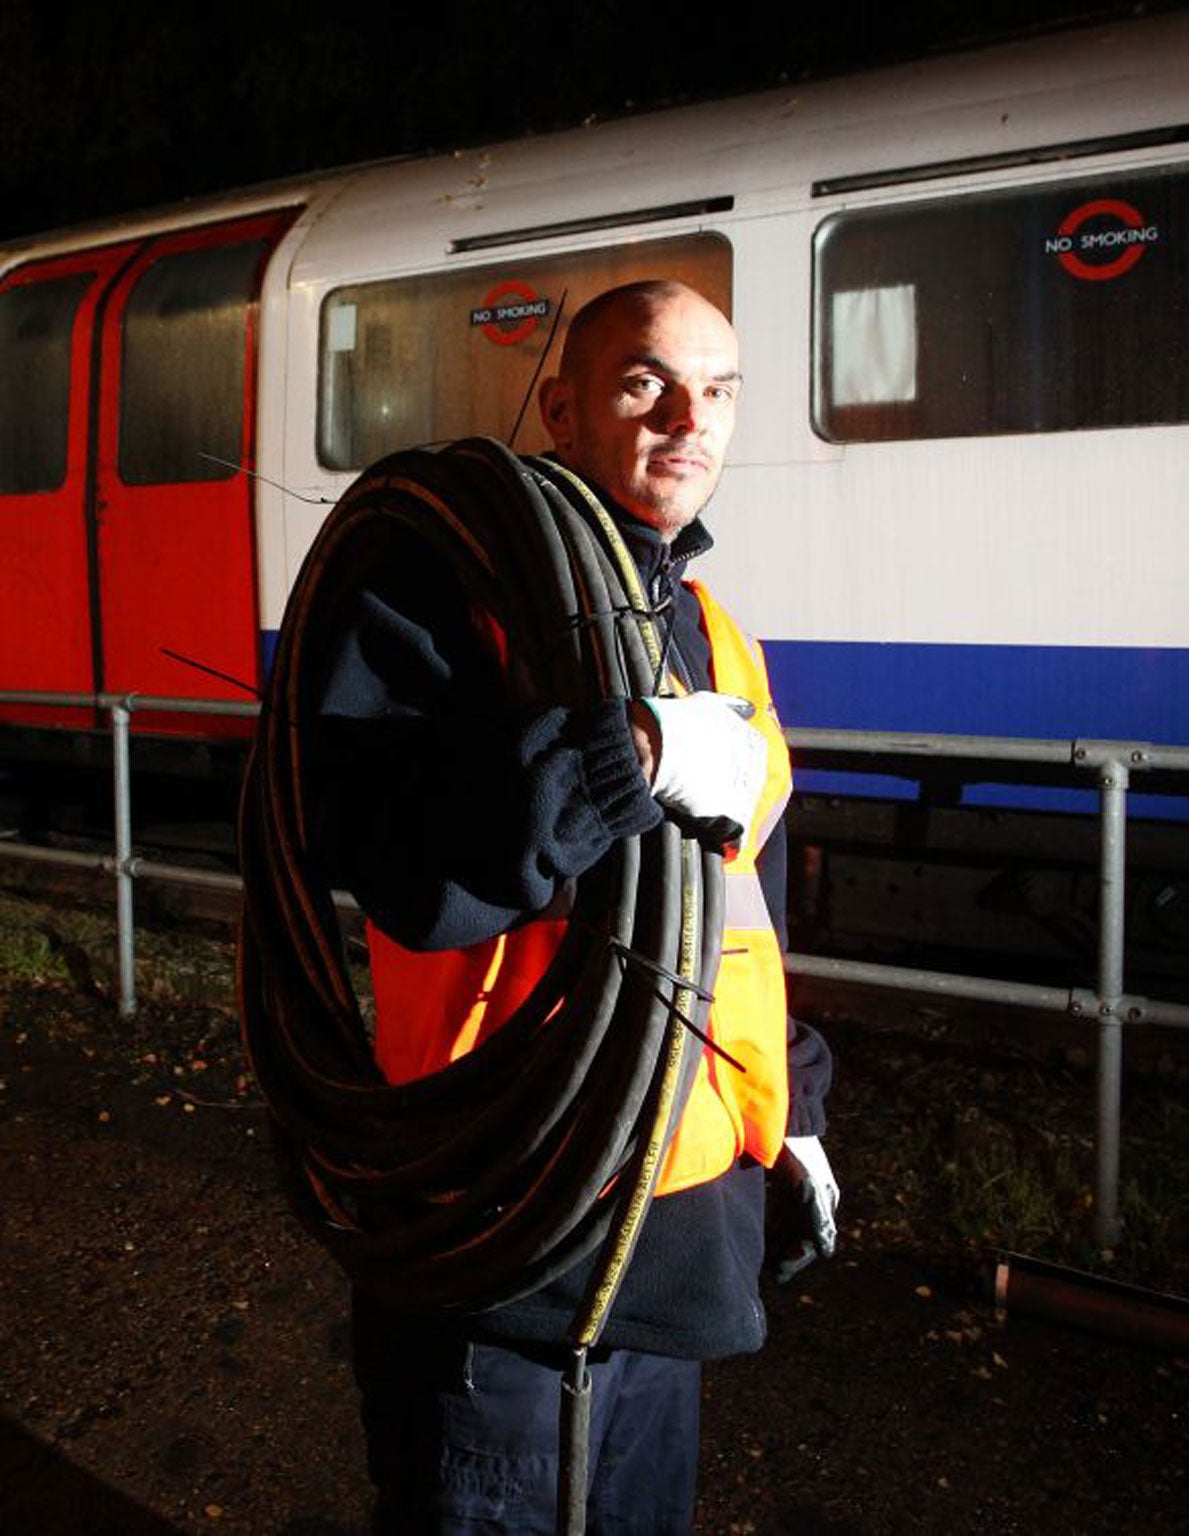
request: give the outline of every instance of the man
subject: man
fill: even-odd
[[[755,807],[778,808],[787,794],[787,758],[777,737],[761,665],[710,595],[682,583],[685,566],[712,543],[698,516],[716,487],[732,432],[741,382],[735,334],[722,313],[681,283],[648,282],[609,291],[574,316],[557,376],[542,385],[540,406],[559,461],[586,481],[612,512],[644,580],[682,696],[515,719],[500,704],[501,664],[443,560],[407,531],[394,533],[330,647],[321,702],[323,843],[332,877],[355,891],[369,917],[378,1012],[376,1055],[389,1081],[404,1081],[443,1066],[458,1053],[461,1016],[474,1017],[475,996],[459,995],[467,959],[508,929],[535,934],[564,883],[591,868],[618,839],[649,830],[667,810],[709,837],[740,841],[740,858],[754,858],[775,930],[783,924],[785,850],[778,813],[762,851]],[[762,1025],[770,1041],[748,1088],[727,1087],[725,1070],[704,1066],[688,1103],[634,1258],[593,1361],[589,1530],[687,1533],[694,1503],[700,1361],[759,1348],[765,1331],[757,1284],[763,1244],[763,1169],[747,1149],[766,1146],[788,1133],[808,1168],[824,1231],[838,1196],[818,1144],[831,1065],[822,1041],[809,1030],[796,1039],[793,1099],[785,1126],[785,1028],[779,942],[768,931],[722,1018],[721,1030]],[[533,1294],[450,1326],[403,1318],[362,1293],[354,1298],[355,1351],[372,1475],[379,1489],[378,1533],[553,1532],[560,1346],[583,1293],[591,1260]],[[498,985],[486,977],[479,1033],[499,1026]],[[712,680],[732,667],[742,698],[715,694]],[[400,1005],[402,1029],[385,1027]]]

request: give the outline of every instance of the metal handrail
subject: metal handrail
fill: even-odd
[[[114,857],[32,847],[18,843],[0,842],[0,854],[40,862],[110,871],[116,880],[118,992],[119,1017],[129,1019],[136,1015],[134,879],[150,873],[156,878],[233,889],[241,888],[240,878],[165,864],[148,864],[133,855],[131,801],[130,718],[136,710],[218,716],[251,717],[260,714],[259,702],[170,697],[129,692],[72,692],[0,690],[0,703],[45,708],[88,708],[108,711],[112,724],[114,820],[115,824]]]
[[[790,973],[888,990],[906,990],[1095,1018],[1098,1029],[1096,1231],[1102,1243],[1117,1242],[1123,1024],[1146,1023],[1189,1028],[1189,1006],[1128,995],[1124,989],[1124,929],[1126,798],[1132,774],[1148,771],[1189,775],[1189,747],[1089,739],[1045,739],[793,728],[783,733],[792,750],[833,757],[1001,763],[1095,774],[1099,795],[1100,855],[1099,946],[1095,989],[1065,989],[796,953],[784,957]],[[140,875],[232,890],[240,887],[239,877],[137,859],[132,852],[130,724],[134,711],[253,717],[260,712],[257,703],[122,693],[82,693],[0,690],[0,704],[105,709],[112,719],[116,849],[113,858],[0,842],[0,853],[40,861],[110,870],[116,878],[120,1017],[129,1018],[136,1013],[133,881]],[[846,762],[842,771],[871,771],[872,764]],[[338,905],[354,906],[349,896],[336,892]],[[979,779],[994,782],[997,775],[981,773]]]
[[[79,692],[29,691],[0,689],[0,704],[20,704],[34,707],[111,709],[120,705],[132,710],[147,710],[161,712],[253,717],[259,714],[261,706],[258,702],[150,695],[136,691],[110,692]]]
[[[1144,1022],[1179,1028],[1189,1027],[1189,1006],[1131,996],[1124,991],[1126,800],[1132,774],[1148,771],[1189,773],[1189,748],[1138,742],[932,735],[916,733],[789,729],[783,734],[791,749],[850,759],[923,759],[1069,768],[1075,775],[1094,773],[1099,793],[1099,913],[1095,990],[1047,988],[1020,983],[801,954],[786,955],[786,967],[791,973],[892,990],[907,990],[1092,1017],[1097,1020],[1096,1235],[1106,1246],[1117,1242],[1121,1230],[1118,1213],[1123,1025]],[[842,771],[871,771],[871,762],[847,763]],[[996,774],[979,773],[980,780],[994,782]]]
[[[789,728],[783,733],[791,749],[883,757],[911,757],[979,761],[1011,761],[1026,764],[1049,764],[1083,771],[1124,760],[1131,770],[1168,770],[1189,773],[1189,747],[1144,742],[1081,738],[1044,738],[810,728]]]

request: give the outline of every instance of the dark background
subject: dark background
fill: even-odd
[[[727,5],[713,0],[712,20],[699,20],[692,4],[647,1],[425,0],[383,8],[313,6],[293,0],[243,0],[240,5],[109,0],[84,6],[5,0],[0,5],[0,239],[350,161],[457,146],[576,124],[586,118],[724,94],[1096,19],[1176,6],[1090,5],[1084,0],[941,0],[867,7],[852,0]]]

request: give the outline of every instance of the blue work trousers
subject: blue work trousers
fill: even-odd
[[[354,1310],[355,1371],[361,1392],[370,1473],[378,1491],[374,1531],[376,1536],[554,1536],[561,1368],[547,1353],[462,1340],[415,1320],[396,1319],[357,1297]],[[588,1536],[687,1536],[692,1528],[698,1452],[700,1363],[629,1351],[614,1351],[591,1363],[592,1395],[587,1516]]]

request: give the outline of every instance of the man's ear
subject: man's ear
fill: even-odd
[[[558,377],[551,377],[543,381],[540,387],[538,401],[542,421],[553,442],[555,449],[561,454],[573,445],[573,386],[570,380]]]

